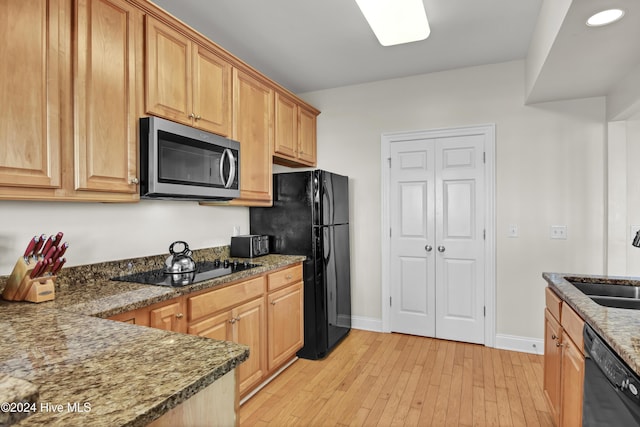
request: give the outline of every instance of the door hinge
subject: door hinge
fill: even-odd
[[[486,152],[483,152],[483,163],[487,164],[486,163]]]
[[[483,229],[483,240],[486,240],[486,229]]]
[[[390,228],[389,235],[390,239],[392,236],[392,228]]]
[[[392,162],[391,157],[389,157],[388,160],[388,165],[390,169],[391,167],[391,160]]]
[[[486,306],[483,306],[483,314],[485,318],[486,316]]]
[[[392,306],[392,297],[388,298],[390,299],[390,306]]]

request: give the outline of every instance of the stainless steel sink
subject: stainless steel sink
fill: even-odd
[[[629,281],[617,280],[610,280],[601,283],[594,280],[596,279],[576,278],[565,277],[565,279],[589,297],[595,302],[601,305],[609,307],[631,309],[640,309],[640,286],[630,284]]]

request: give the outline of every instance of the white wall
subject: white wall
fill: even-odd
[[[603,274],[605,223],[604,210],[605,98],[597,98],[524,106],[524,61],[513,62],[455,70],[307,93],[300,95],[323,112],[318,119],[318,167],[351,176],[352,298],[354,316],[374,322],[381,320],[381,259],[380,214],[381,210],[380,135],[384,132],[440,128],[492,123],[496,123],[497,168],[497,333],[539,339],[543,337],[544,282],[540,274],[545,271]],[[565,241],[549,239],[549,227],[555,224],[567,225],[569,238]],[[507,238],[508,224],[518,224],[520,238]]]
[[[65,233],[64,240],[71,244],[66,254],[67,265],[78,265],[152,255],[167,254],[169,245],[176,240],[185,240],[192,249],[225,245],[229,244],[234,225],[240,226],[243,234],[249,233],[249,221],[248,208],[223,206],[218,207],[200,206],[195,202],[145,201],[134,204],[122,204],[0,201],[0,275],[10,274],[16,260],[23,252],[30,238],[42,234],[54,234],[60,231]]]

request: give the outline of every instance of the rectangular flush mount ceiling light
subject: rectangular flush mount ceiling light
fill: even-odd
[[[430,30],[426,14],[422,0],[355,0],[382,46],[389,46],[417,41],[426,39],[430,35]]]

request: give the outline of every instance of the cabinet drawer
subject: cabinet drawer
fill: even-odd
[[[227,309],[252,299],[262,296],[264,292],[264,275],[256,278],[235,284],[222,289],[212,291],[192,297],[187,298],[189,318],[190,321],[215,313],[221,310]]]
[[[552,315],[559,321],[561,320],[561,311],[562,301],[560,297],[553,291],[548,286],[545,290],[545,294],[546,306]]]
[[[302,281],[303,275],[303,269],[301,264],[296,266],[285,269],[277,272],[272,273],[268,275],[268,290],[269,292],[297,282]]]
[[[583,336],[584,320],[566,303],[562,305],[561,324],[566,333],[576,345],[582,353],[584,349]]]

